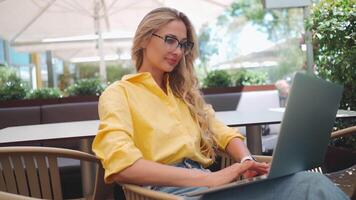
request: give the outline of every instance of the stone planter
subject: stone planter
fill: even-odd
[[[352,166],[356,164],[356,151],[351,149],[348,149],[343,147],[339,147],[331,146],[329,145],[327,149],[326,155],[324,163],[324,167],[327,173],[342,170]]]
[[[203,94],[212,94],[231,93],[243,92],[252,91],[257,91],[272,90],[276,90],[276,87],[273,85],[254,85],[250,86],[244,86],[228,87],[220,88],[222,87],[210,88],[202,88],[201,90]]]

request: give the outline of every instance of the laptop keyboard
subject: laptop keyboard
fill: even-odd
[[[249,183],[247,182],[252,182],[260,180],[265,179],[267,178],[267,174],[259,176],[243,179],[241,180],[238,180],[234,183],[240,184]]]

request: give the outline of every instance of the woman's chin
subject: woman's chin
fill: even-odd
[[[167,67],[163,68],[165,69],[165,72],[168,72],[166,73],[171,72],[174,70],[175,66],[169,64],[165,66]]]

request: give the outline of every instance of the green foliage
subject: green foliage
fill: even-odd
[[[203,80],[203,83],[204,87],[208,88],[209,87],[228,87],[232,85],[231,75],[224,70],[216,70],[208,73],[207,77]]]
[[[78,63],[77,65],[76,63],[76,68],[79,69],[79,79],[82,79],[99,78],[99,64],[97,63]]]
[[[100,96],[104,89],[104,87],[101,83],[99,79],[83,79],[78,81],[73,85],[69,86],[65,91],[66,92],[68,96],[80,96],[93,95]]]
[[[61,91],[57,88],[40,88],[42,89],[38,89],[32,90],[28,93],[26,98],[29,99],[52,99],[61,98]]]
[[[340,105],[341,109],[347,109],[356,110],[356,48],[356,5],[354,0],[323,0],[313,8],[311,16],[307,22],[307,26],[313,31],[314,59],[315,57],[316,70],[319,76],[325,79],[340,83],[344,85],[344,91],[342,100]],[[336,125],[339,128],[347,127],[356,124],[356,120],[344,121],[338,120]],[[341,144],[348,145],[347,143],[351,141],[351,145],[356,150],[356,136],[354,136],[347,142],[334,142]],[[346,140],[342,138],[339,140]]]
[[[212,29],[206,25],[202,27],[202,28],[200,31],[200,35],[198,36],[199,44],[199,51],[200,57],[199,57],[203,64],[206,64],[209,60],[211,56],[218,53],[218,49],[216,44],[212,41],[212,37],[210,34],[212,31]]]
[[[278,60],[278,65],[274,67],[270,67],[268,72],[270,81],[275,82],[279,80],[284,79],[289,76],[290,77],[297,71],[303,69],[306,58],[304,57],[306,56],[301,50],[299,46],[299,40],[297,39],[290,39],[289,41],[285,42],[283,46],[279,48],[279,49],[276,53],[276,57],[278,56],[279,62]]]
[[[262,85],[267,83],[268,75],[268,74],[264,72],[254,71],[243,69],[239,69],[237,72],[232,75],[235,85],[236,86],[258,85]]]
[[[356,10],[355,1],[349,0],[323,0],[318,5],[313,8],[313,12],[309,21],[308,20],[308,25],[313,32],[315,61],[317,71],[319,76],[326,79],[343,84],[345,88],[343,99],[341,107],[347,109],[356,110],[356,57]]]
[[[115,65],[108,65],[107,68],[107,81],[110,83],[112,83],[118,80],[121,80],[122,77],[127,74],[133,73],[133,68],[126,68],[121,65],[117,65],[117,64]]]
[[[300,43],[299,38],[303,29],[303,11],[301,8],[285,9],[272,9],[268,10],[264,9],[261,0],[235,0],[227,10],[226,12],[219,16],[216,24],[212,24],[208,26],[204,26],[200,31],[199,39],[200,43],[200,56],[201,66],[208,69],[210,58],[216,54],[219,54],[219,59],[226,59],[218,62],[232,65],[239,61],[236,56],[240,54],[239,42],[239,37],[246,26],[251,27],[251,25],[260,32],[267,34],[269,40],[277,43],[272,48],[264,50],[266,58],[265,60],[271,59],[277,62],[277,66],[268,72],[269,76],[269,80],[274,81],[278,80],[302,68],[304,61],[300,47]],[[255,62],[256,57],[250,57],[246,62]],[[263,57],[258,60],[265,59]]]
[[[133,68],[125,68],[121,63],[113,62],[108,62],[106,65],[107,75],[107,79],[108,83],[111,83],[117,80],[120,80],[122,76],[134,72]],[[85,78],[83,79],[99,78],[99,64],[97,63],[81,63],[76,65],[76,66],[79,70],[79,78],[81,79]]]
[[[28,89],[26,86],[17,75],[15,71],[8,67],[0,67],[0,101],[13,100],[23,99],[26,95],[26,93]]]
[[[296,20],[295,17],[298,16],[303,16],[301,13],[301,9],[272,9],[268,10],[264,9],[261,0],[238,0],[233,2],[229,10],[229,15],[236,18],[238,17],[242,17],[249,21],[258,26],[261,31],[268,33],[269,39],[274,40],[278,40],[283,36],[288,35],[297,36],[303,28],[302,20]]]

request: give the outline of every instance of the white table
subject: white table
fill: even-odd
[[[91,120],[89,121],[67,122],[60,123],[40,124],[36,125],[32,125],[18,126],[5,128],[0,130],[0,144],[11,143],[19,143],[35,141],[57,140],[64,139],[69,139],[73,138],[82,139],[93,137],[96,135],[98,129],[99,121],[97,120]]]
[[[216,112],[216,117],[223,122],[229,126],[233,127],[240,126],[246,126],[246,131],[247,145],[251,153],[258,155],[262,154],[261,125],[266,124],[276,124],[282,122],[284,112],[284,108],[269,108],[271,109],[261,110],[258,112],[252,112],[230,111],[226,111]],[[356,112],[354,111],[339,110],[336,117],[339,118],[356,118]]]

